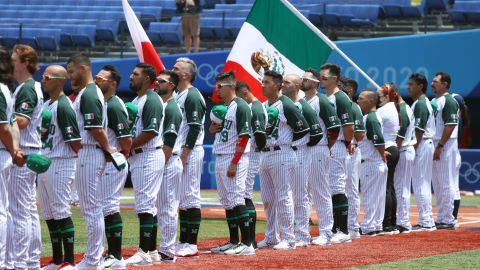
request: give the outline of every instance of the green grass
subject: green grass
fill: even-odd
[[[138,246],[138,242],[139,226],[138,219],[133,209],[122,209],[121,213],[123,221],[123,232],[122,247],[134,247]],[[203,218],[200,229],[199,239],[205,239],[221,237],[228,237],[228,228],[224,219],[217,219]],[[84,252],[86,247],[86,226],[78,208],[72,208],[72,217],[75,227],[75,253]],[[51,256],[52,252],[48,229],[45,222],[41,221],[42,233],[42,242],[43,244],[42,257]],[[266,221],[257,221],[257,232],[265,232]],[[162,239],[159,231],[159,241]]]
[[[475,250],[438,255],[414,259],[402,260],[388,263],[371,265],[359,267],[349,268],[352,269],[365,269],[372,270],[395,269],[414,269],[418,270],[423,269],[478,269],[480,264],[480,249]]]

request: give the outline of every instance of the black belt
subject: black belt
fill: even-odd
[[[364,163],[366,161],[363,159],[362,158],[361,163]]]
[[[298,150],[297,146],[293,146],[291,147],[293,151],[297,151]]]
[[[262,150],[263,149],[257,148],[255,148],[254,152],[261,152]]]
[[[140,154],[147,150],[145,150],[142,148],[136,148],[135,150],[134,148],[132,152],[135,154]],[[154,148],[156,149],[154,150],[162,149],[162,146],[158,146]]]
[[[274,146],[272,147],[266,147],[263,149],[262,150],[263,152],[278,151],[283,149],[279,146]]]

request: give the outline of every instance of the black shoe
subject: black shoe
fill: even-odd
[[[375,231],[367,232],[369,233],[365,232],[363,232],[360,228],[359,230],[360,236],[363,237],[374,237],[376,236],[376,232]]]
[[[423,230],[423,226],[422,226],[418,224],[413,226],[412,227],[411,231],[414,232],[422,232]]]
[[[453,224],[438,223],[436,227],[437,229],[442,230],[453,230],[455,229],[455,225]]]
[[[163,253],[159,251],[159,253],[161,257],[161,262],[168,263],[175,263],[176,261],[176,257],[174,256],[170,256]]]
[[[380,236],[384,236],[385,234],[383,231],[379,230],[374,232],[377,234],[375,235]]]
[[[407,234],[411,232],[413,230],[409,229],[408,229],[402,226],[398,225],[396,228],[399,232],[401,234]]]

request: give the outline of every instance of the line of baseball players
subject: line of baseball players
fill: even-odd
[[[48,67],[42,76],[43,88],[51,99],[44,101],[40,84],[31,77],[38,70],[36,51],[27,45],[17,45],[11,54],[0,51],[11,67],[3,67],[2,74],[12,73],[1,85],[0,106],[0,150],[2,161],[0,203],[1,210],[0,269],[38,269],[42,245],[35,196],[37,179],[42,215],[48,225],[54,260],[44,269],[125,269],[127,265],[149,265],[160,262],[175,262],[177,257],[198,257],[197,239],[201,220],[200,203],[200,182],[204,153],[203,145],[206,104],[199,90],[192,86],[197,71],[195,62],[187,58],[178,58],[172,70],[163,70],[157,78],[156,69],[145,63],[137,64],[130,77],[130,87],[138,96],[127,105],[114,94],[121,78],[114,66],[106,66],[93,78],[90,59],[81,54],[70,57],[65,68],[55,65]],[[233,255],[254,255],[255,248],[294,249],[299,246],[350,242],[352,238],[439,228],[454,229],[454,199],[458,199],[458,181],[459,157],[457,143],[458,104],[448,92],[451,80],[447,73],[437,73],[431,85],[437,97],[430,102],[425,96],[427,82],[422,74],[413,74],[409,81],[409,94],[415,101],[411,108],[402,100],[394,83],[385,84],[377,93],[369,90],[361,92],[357,105],[351,101],[357,86],[353,80],[341,80],[340,67],[327,63],[319,71],[307,69],[302,77],[267,71],[262,81],[262,91],[267,100],[262,104],[253,95],[246,84],[235,80],[235,73],[221,73],[216,78],[216,86],[226,106],[218,111],[222,120],[208,129],[215,136],[216,178],[221,203],[225,207],[230,236],[229,242],[211,251]],[[135,194],[135,209],[140,223],[138,252],[124,261],[121,254],[122,228],[119,201],[129,168]],[[69,206],[72,183],[76,187],[87,228],[87,247],[83,260],[75,266],[73,261],[75,232]],[[255,240],[256,213],[252,198],[253,180],[260,173],[262,198],[267,217],[266,237],[257,244]],[[48,171],[38,176],[24,166],[25,156],[32,153],[42,153],[53,161]],[[411,227],[408,214],[411,183],[415,193],[420,213],[419,225]],[[390,225],[385,225],[386,204],[388,185],[397,203]],[[308,229],[312,201],[319,218],[319,236],[312,239]],[[437,224],[433,222],[430,181],[436,193],[439,209]],[[78,92],[71,100],[62,93],[67,79]],[[365,213],[363,224],[359,225],[359,185],[362,192]],[[163,233],[159,252],[156,244],[158,225]],[[395,155],[398,151],[397,169],[386,162]],[[180,225],[180,238],[176,243],[177,221]],[[108,250],[104,258],[104,237],[107,241]],[[19,84],[12,95],[14,78]],[[326,90],[326,94],[317,93],[318,86]],[[122,166],[122,158],[130,161]]]

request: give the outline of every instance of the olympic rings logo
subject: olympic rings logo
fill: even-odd
[[[476,162],[476,163],[472,165],[468,162],[462,162],[459,174],[461,176],[460,177],[464,178],[467,183],[471,184],[475,184],[480,181],[480,173],[479,171],[480,167],[480,162]]]
[[[205,84],[209,86],[210,87],[214,87],[214,83],[213,79],[214,79],[216,75],[220,73],[224,66],[224,64],[219,64],[215,67],[208,63],[204,63],[197,67],[197,77],[205,82]]]

